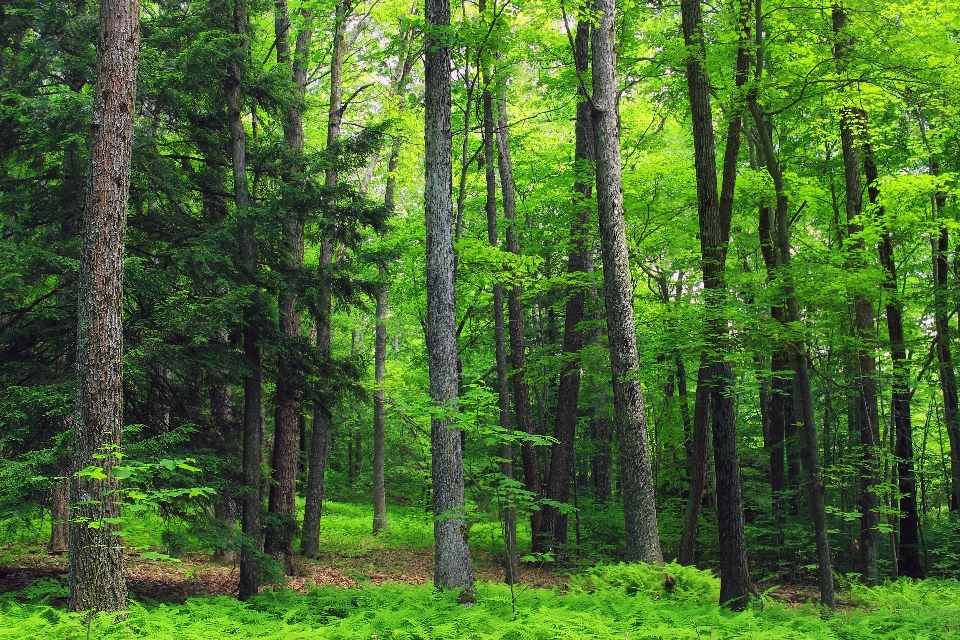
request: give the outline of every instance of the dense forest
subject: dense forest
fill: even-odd
[[[960,409],[954,357],[960,335],[960,6],[916,0],[587,2],[403,0],[5,0],[0,6],[0,511],[4,541],[35,536],[69,563],[66,605],[71,612],[130,610],[125,576],[133,556],[164,563],[188,548],[238,568],[235,591],[244,602],[327,553],[333,505],[366,504],[367,535],[387,539],[418,517],[429,529],[434,584],[457,594],[437,608],[507,597],[516,621],[518,596],[474,580],[477,544],[489,549],[500,580],[514,586],[532,566],[575,573],[617,561],[646,564],[580,576],[581,594],[613,588],[670,595],[677,584],[735,612],[748,609],[770,584],[810,585],[825,611],[835,609],[837,588],[960,577]],[[131,540],[149,521],[154,541],[140,548]]]

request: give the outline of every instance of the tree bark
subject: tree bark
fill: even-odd
[[[515,417],[520,431],[534,435],[537,431],[533,418],[529,388],[526,378],[526,340],[524,334],[524,316],[521,286],[515,285],[508,289],[508,319]],[[496,132],[496,139],[498,150],[498,160],[504,215],[506,222],[506,248],[510,252],[520,256],[521,250],[517,229],[516,194],[509,140],[509,129],[506,107],[506,92],[499,104],[499,114]],[[539,458],[533,444],[527,440],[523,440],[521,450],[525,488],[538,501],[543,498],[542,482]],[[541,532],[542,513],[537,504],[531,514],[531,545],[534,552],[543,551]]]
[[[575,281],[565,306],[563,349],[563,364],[560,376],[554,434],[557,441],[552,445],[546,496],[549,500],[565,504],[570,500],[570,484],[573,467],[581,368],[580,355],[583,345],[583,330],[579,327],[584,318],[585,292],[582,283]],[[592,187],[596,157],[591,108],[584,89],[580,86],[575,128],[575,157],[574,210],[570,233],[570,252],[568,258],[568,274],[575,278],[587,271],[587,263],[592,257],[587,241],[591,212]],[[568,517],[549,504],[542,509],[542,535],[557,559],[563,559],[566,554]],[[590,22],[581,21],[577,25],[574,56],[577,72],[584,75],[589,69]]]
[[[425,85],[425,185],[424,190],[426,242],[427,335],[431,397],[438,411],[451,412],[456,410],[458,387],[453,236],[451,99],[450,78],[450,55],[445,33],[450,25],[450,0],[426,0]],[[442,588],[461,588],[460,602],[472,602],[475,598],[468,540],[469,530],[465,521],[464,485],[460,431],[445,416],[433,415],[431,428],[435,554],[434,584]]]
[[[695,544],[698,533],[699,515],[706,485],[708,449],[710,429],[710,372],[705,352],[701,357],[696,388],[690,466],[690,487],[677,561],[680,565],[693,565],[695,561]]]
[[[626,527],[625,556],[628,561],[661,565],[663,561],[659,540],[651,462],[647,441],[646,420],[640,383],[633,306],[633,290],[625,232],[618,113],[616,101],[617,87],[615,72],[615,0],[596,0],[593,7],[600,20],[592,32],[593,118],[597,150],[597,196],[603,268],[604,293],[609,341],[616,427],[620,444],[620,468]]]
[[[121,516],[117,480],[111,473],[120,447],[123,412],[122,359],[123,349],[122,314],[122,272],[134,126],[140,3],[136,0],[101,0],[97,77],[95,88],[87,198],[83,218],[83,235],[78,292],[77,385],[70,498],[74,500],[69,531],[70,577],[68,611],[122,611],[128,607],[122,539],[114,535],[119,526],[104,521]],[[101,467],[108,477],[102,480],[76,474],[91,466]]]

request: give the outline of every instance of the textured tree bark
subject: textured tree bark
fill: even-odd
[[[664,563],[659,540],[651,462],[647,443],[646,420],[640,383],[633,306],[633,289],[625,233],[618,114],[616,102],[617,88],[615,73],[615,0],[596,0],[593,7],[600,19],[592,33],[593,118],[597,150],[597,196],[603,268],[604,292],[609,339],[616,428],[620,444],[620,468],[626,531],[625,558],[629,561],[640,561],[659,565]]]
[[[319,537],[329,430],[332,418],[330,407],[317,405],[314,409],[311,448],[301,545],[301,554],[310,557],[319,554]],[[346,26],[353,7],[352,0],[338,0],[335,13],[332,51],[330,67],[330,94],[327,129],[327,149],[337,144],[340,138],[343,112],[343,66],[347,51]],[[326,280],[319,291],[319,315],[315,320],[317,331],[316,345],[321,357],[329,357],[331,350],[331,330],[332,292]],[[321,243],[319,269],[321,274],[328,272],[333,260],[334,242],[326,237]],[[331,190],[337,186],[339,175],[335,166],[325,171],[325,186]]]
[[[521,287],[516,285],[508,288],[508,321],[510,344],[510,360],[514,393],[514,410],[518,428],[525,433],[534,435],[537,431],[533,417],[529,388],[526,378],[526,342],[524,334],[524,316]],[[498,150],[498,160],[504,215],[506,221],[506,248],[510,252],[520,256],[521,248],[516,228],[516,192],[510,151],[509,130],[506,107],[506,94],[499,104],[499,114],[496,131],[496,139]],[[521,444],[521,455],[524,473],[525,489],[533,494],[535,501],[543,497],[542,481],[539,458],[533,445],[528,440]],[[542,512],[537,508],[530,515],[531,527],[532,551],[537,552],[543,550],[541,534]]]
[[[546,497],[550,500],[565,504],[570,501],[570,484],[574,463],[574,454],[581,365],[579,355],[583,345],[583,332],[580,326],[584,318],[585,292],[582,283],[575,283],[565,306],[563,349],[563,365],[560,376],[554,434],[557,442],[552,445]],[[571,223],[571,245],[568,260],[568,274],[575,277],[587,271],[587,262],[593,259],[587,241],[591,212],[592,185],[594,181],[595,149],[591,107],[583,87],[580,86],[575,128],[575,171],[577,176],[574,186],[574,214]],[[567,515],[560,513],[556,507],[545,505],[542,511],[541,534],[554,553],[554,557],[561,560],[565,557],[568,532]],[[575,66],[581,75],[589,70],[590,22],[581,21],[577,25],[574,54]]]
[[[494,248],[500,245],[497,226],[496,178],[494,160],[494,119],[489,77],[486,73],[484,79],[485,87],[482,94],[485,180],[486,189],[485,210],[487,218],[488,241]],[[505,435],[511,433],[509,376],[507,365],[503,284],[497,281],[493,288],[495,359],[496,357],[499,424]],[[505,495],[502,507],[502,527],[505,546],[505,583],[514,585],[519,579],[519,555],[517,545],[516,510],[509,495]],[[499,445],[500,471],[505,480],[513,480],[513,451],[510,442],[504,442]],[[485,2],[481,0],[481,12],[486,8]]]
[[[857,429],[860,438],[859,467],[861,480],[860,505],[860,537],[861,571],[865,584],[872,586],[877,584],[879,577],[877,563],[880,549],[879,512],[879,489],[881,474],[878,454],[879,438],[879,419],[876,388],[876,370],[874,356],[874,314],[872,302],[858,291],[853,296],[853,331],[856,342],[856,349],[853,376],[857,394],[858,409],[856,413]],[[858,124],[866,124],[863,112],[845,106],[841,111],[840,132],[845,181],[845,208],[849,237],[855,239],[850,246],[848,261],[852,269],[862,269],[865,244],[860,234],[862,227],[859,220],[862,210],[863,185],[861,177],[859,152],[855,132]],[[839,73],[846,71],[852,39],[846,32],[848,20],[842,8],[834,6],[832,13],[833,30],[838,39],[834,47],[834,57]]]
[[[51,505],[51,535],[47,549],[50,554],[59,555],[67,552],[69,543],[70,497],[70,471],[69,467],[62,470],[63,478],[55,481],[52,488]]]
[[[266,551],[279,559],[288,575],[294,574],[294,540],[297,530],[295,497],[300,445],[301,395],[294,382],[295,373],[292,358],[280,357],[277,366],[274,438],[271,466],[273,475],[270,491],[268,509],[278,523],[267,532]],[[287,212],[282,223],[284,238],[284,278],[278,298],[280,330],[291,345],[302,340],[302,318],[297,306],[296,275],[303,268],[304,252],[304,221],[297,212]],[[305,93],[306,73],[304,62],[308,57],[312,31],[311,24],[312,14],[308,9],[306,24],[297,35],[295,57],[291,58],[289,9],[286,0],[277,0],[275,6],[275,39],[278,65],[286,68],[302,99]],[[291,159],[283,171],[282,179],[288,188],[293,188],[301,178],[304,139],[303,115],[298,107],[288,110],[283,126],[284,139],[291,153]]]
[[[737,444],[734,399],[732,392],[732,368],[726,356],[728,331],[721,307],[726,296],[725,265],[730,229],[740,139],[741,119],[738,114],[731,118],[728,125],[722,194],[718,202],[715,140],[709,80],[700,62],[705,56],[702,13],[699,0],[680,0],[684,40],[687,48],[696,47],[697,52],[687,58],[687,81],[692,115],[699,222],[706,319],[707,363],[709,370],[711,421],[715,459],[721,585],[720,602],[734,610],[744,610],[748,604],[751,590],[746,553],[741,482]],[[746,48],[746,16],[750,15],[750,2],[744,2],[739,16],[741,24],[735,83],[742,88],[747,78],[749,60]]]
[[[450,25],[450,0],[426,0],[425,69],[425,186],[424,190],[426,243],[427,335],[431,397],[438,410],[455,411],[458,388],[453,237],[451,97],[450,82],[450,55],[445,33]],[[434,584],[442,588],[461,588],[460,602],[472,602],[475,598],[468,540],[469,530],[464,520],[465,500],[460,432],[443,415],[435,415],[431,421],[431,428],[435,557]]]
[[[923,572],[919,554],[919,524],[916,496],[916,484],[914,471],[911,411],[911,393],[909,388],[910,366],[904,341],[903,320],[903,307],[897,287],[897,274],[893,251],[892,236],[887,228],[884,208],[878,205],[880,195],[877,170],[871,144],[863,144],[864,172],[867,184],[868,198],[883,229],[878,247],[880,264],[887,274],[882,287],[886,295],[886,315],[892,365],[892,414],[894,429],[894,454],[897,458],[896,473],[900,495],[899,506],[901,513],[899,533],[900,539],[897,556],[898,573],[910,577],[922,577]]]
[[[122,321],[122,273],[134,123],[140,4],[138,0],[101,0],[97,77],[95,88],[87,198],[83,218],[83,234],[78,292],[77,383],[70,496],[73,501],[69,536],[70,570],[68,611],[122,611],[128,607],[122,539],[114,535],[119,527],[104,520],[119,517],[118,482],[111,472],[120,446],[123,411],[122,365],[123,344]],[[101,480],[75,474],[91,466],[102,467],[108,478]],[[92,457],[107,454],[102,460]]]

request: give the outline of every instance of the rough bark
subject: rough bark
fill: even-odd
[[[515,285],[508,289],[508,321],[510,345],[510,359],[514,397],[514,411],[517,424],[521,431],[528,434],[535,434],[537,430],[534,422],[529,388],[526,378],[526,340],[524,334],[524,315],[521,286]],[[520,255],[521,249],[517,231],[516,194],[509,140],[509,127],[506,108],[505,94],[500,102],[496,134],[498,153],[498,166],[500,177],[504,216],[506,223],[506,247],[509,252]],[[534,446],[526,439],[521,446],[521,455],[524,473],[525,489],[531,493],[536,501],[543,497],[540,461]],[[543,550],[541,534],[542,513],[537,507],[530,515],[531,527],[532,549],[535,553]]]
[[[453,411],[456,407],[458,387],[453,237],[451,96],[450,79],[450,53],[444,32],[450,25],[450,0],[426,0],[425,87],[425,182],[424,195],[426,238],[427,339],[429,363],[430,395],[438,409]],[[474,601],[473,577],[468,544],[469,530],[464,520],[465,500],[460,432],[444,417],[436,414],[431,421],[431,428],[435,557],[434,582],[438,588],[461,588],[460,600],[465,603]]]
[[[545,496],[550,500],[565,504],[570,500],[570,483],[573,470],[581,364],[579,356],[583,346],[583,330],[579,327],[584,318],[585,292],[582,283],[575,281],[565,307],[563,350],[563,364],[560,376],[554,434],[557,441],[551,446],[551,460]],[[571,241],[567,267],[568,274],[574,278],[587,271],[587,262],[593,259],[587,241],[591,212],[592,184],[594,180],[595,148],[591,106],[581,86],[575,125],[575,157],[574,210],[570,234]],[[561,514],[556,507],[545,505],[542,512],[541,533],[557,559],[566,555],[567,531],[567,514]],[[584,74],[589,70],[590,22],[580,21],[577,25],[574,55],[575,64],[579,73]]]
[[[903,307],[897,287],[897,274],[893,251],[892,235],[886,225],[885,210],[879,203],[880,195],[877,170],[871,145],[863,144],[863,161],[869,201],[882,228],[881,236],[878,246],[879,259],[886,276],[882,286],[886,300],[885,307],[891,359],[893,366],[891,379],[892,393],[891,406],[894,429],[894,454],[898,459],[896,467],[897,482],[900,494],[899,508],[901,513],[899,532],[900,540],[897,556],[898,573],[912,577],[919,577],[923,574],[919,553],[919,525],[916,496],[916,483],[914,471],[911,411],[911,393],[909,388],[910,366],[905,347],[903,324]]]
[[[626,531],[625,558],[629,561],[641,561],[658,565],[664,563],[659,540],[651,462],[647,441],[646,420],[640,383],[633,306],[633,289],[627,248],[623,205],[622,168],[619,140],[614,28],[615,0],[596,0],[593,7],[600,20],[592,32],[593,117],[597,151],[596,179],[606,314],[609,339],[616,428],[620,444],[620,467]]]
[[[70,497],[74,500],[69,531],[70,573],[68,610],[73,611],[122,611],[128,607],[122,539],[114,534],[119,527],[103,520],[120,516],[117,479],[110,474],[120,446],[123,411],[122,361],[122,274],[134,123],[140,5],[138,0],[101,0],[97,76],[94,97],[90,159],[86,205],[83,217],[83,234],[78,292],[77,367],[77,388]],[[101,480],[75,474],[91,466],[103,467],[108,478]],[[106,453],[105,459],[93,458]]]

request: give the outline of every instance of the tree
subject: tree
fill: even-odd
[[[461,588],[461,602],[473,602],[474,596],[465,511],[461,439],[454,418],[458,391],[453,236],[452,161],[450,110],[449,48],[446,39],[446,30],[450,25],[450,0],[426,0],[425,15],[427,26],[425,64],[425,173],[424,199],[426,234],[427,337],[430,377],[430,394],[435,406],[431,429],[435,558],[434,581],[439,588]]]
[[[83,219],[83,242],[80,268],[77,340],[77,403],[74,433],[71,495],[74,500],[70,531],[70,595],[68,607],[71,611],[122,611],[128,607],[123,548],[115,519],[119,517],[118,480],[111,472],[118,459],[123,421],[122,368],[122,276],[135,109],[140,3],[136,0],[101,0],[97,77],[93,115],[87,199]],[[87,473],[90,467],[101,467],[101,474]]]
[[[616,428],[620,444],[621,476],[626,532],[626,558],[630,561],[641,561],[653,564],[664,563],[659,541],[651,463],[647,444],[646,419],[640,385],[632,294],[633,290],[625,232],[622,175],[616,94],[614,31],[615,0],[595,0],[594,9],[599,15],[599,22],[592,32],[593,117],[597,151],[596,179],[607,325],[609,337]]]

